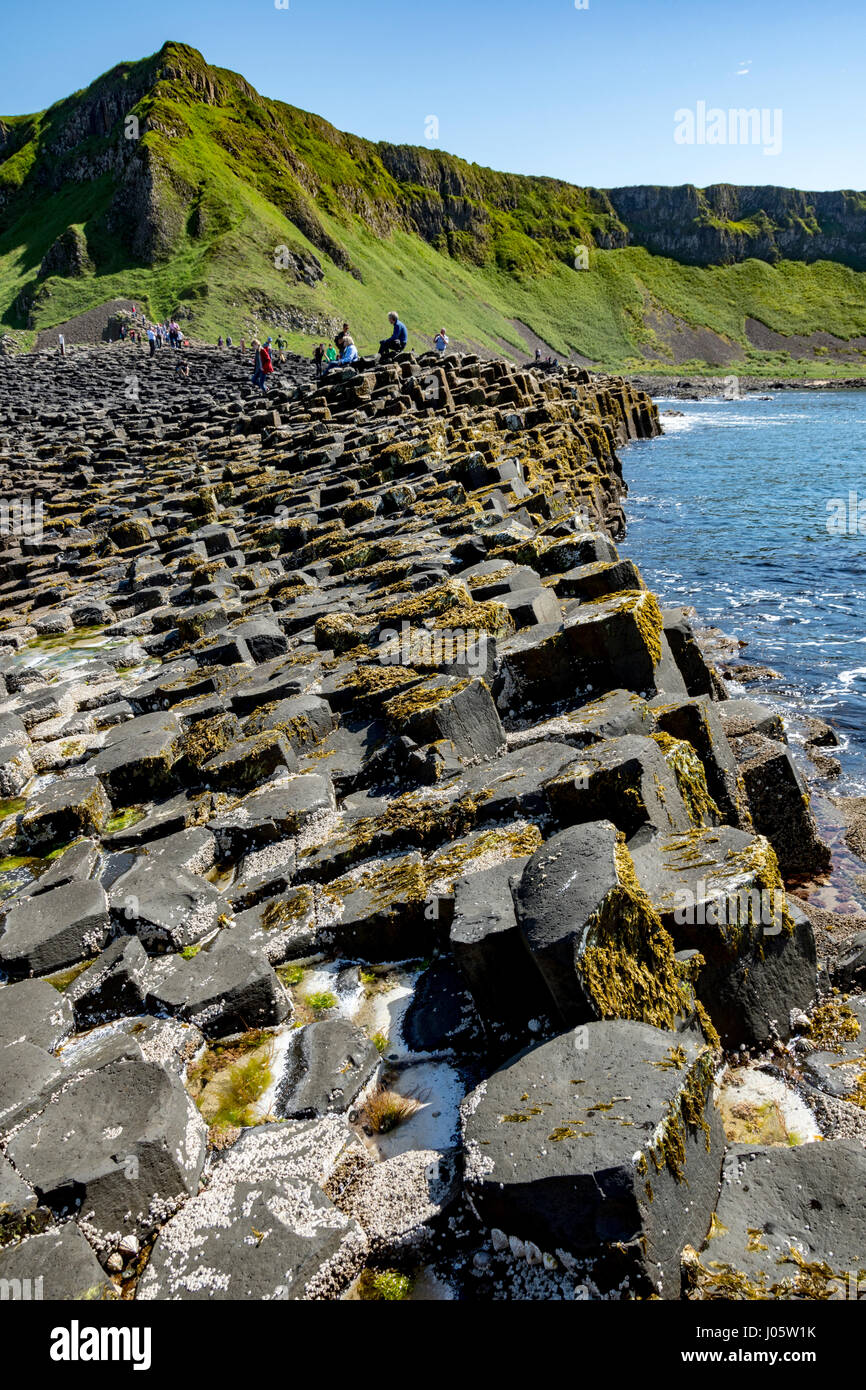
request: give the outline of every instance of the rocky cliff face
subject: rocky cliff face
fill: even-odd
[[[343,315],[339,289],[328,287],[328,264],[362,282],[380,273],[365,260],[369,232],[384,240],[399,232],[420,239],[401,271],[410,280],[413,253],[426,280],[429,247],[466,267],[502,272],[523,288],[546,276],[558,276],[568,302],[559,328],[616,316],[607,333],[621,362],[643,355],[646,343],[681,360],[663,314],[647,320],[647,295],[665,309],[638,269],[623,294],[606,291],[593,298],[562,279],[563,267],[573,270],[577,245],[605,252],[638,246],[689,265],[728,265],[743,259],[829,261],[866,268],[866,195],[851,192],[811,193],[775,188],[621,188],[608,191],[488,170],[436,149],[378,144],[341,132],[318,117],[261,96],[238,74],[209,66],[193,48],[169,42],[153,57],[119,66],[45,112],[0,122],[0,232],[16,255],[0,266],[14,284],[1,310],[12,327],[48,325],[57,280],[76,280],[76,306],[85,309],[129,291],[127,272],[175,263],[163,313],[186,301],[223,296],[210,321],[221,326],[255,286],[280,309]],[[711,323],[725,362],[737,357],[725,296],[718,324]],[[278,278],[262,283],[262,259],[285,241]],[[520,315],[541,340],[564,352],[556,337],[524,307]],[[308,305],[299,286],[323,282],[322,304]],[[839,332],[831,312],[822,307],[813,328]],[[606,361],[607,357],[569,336],[585,360]],[[835,305],[846,288],[833,283],[821,303]],[[456,318],[468,297],[462,282],[452,298]],[[465,324],[463,341],[479,342],[475,324]],[[63,191],[67,223],[59,222],[57,195]],[[500,321],[500,341],[512,324],[511,310]],[[750,301],[743,316],[760,317],[760,307]],[[773,330],[791,332],[787,324],[770,320]],[[100,294],[100,277],[116,277]],[[486,302],[487,285],[475,287]],[[146,300],[146,283],[135,292]]]
[[[645,186],[610,189],[610,202],[628,229],[628,242],[677,260],[700,265],[724,265],[752,257],[772,262],[784,259],[808,261],[834,260],[860,270],[866,266],[866,194],[851,191],[809,192],[772,186],[744,187],[722,184],[700,190],[690,184],[672,188]]]
[[[243,120],[247,148],[237,148],[238,121],[224,137],[215,130],[230,156],[247,160],[246,174],[270,195],[312,243],[344,269],[352,269],[344,249],[323,230],[314,203],[355,214],[386,236],[398,226],[455,255],[502,264],[503,219],[521,215],[507,228],[512,269],[534,241],[548,256],[571,261],[576,240],[608,250],[632,244],[692,264],[726,264],[749,257],[837,260],[858,267],[865,263],[866,196],[852,192],[810,193],[774,187],[626,187],[608,191],[574,186],[556,180],[509,175],[482,168],[437,150],[368,142],[336,130],[325,122],[258,95],[240,75],[209,67],[194,49],[170,42],[151,58],[117,67],[42,116],[0,126],[0,154],[7,158],[29,140],[36,140],[35,158],[24,184],[0,183],[0,206],[10,222],[24,197],[57,191],[69,181],[88,183],[109,175],[114,185],[107,225],[145,264],[169,254],[185,220],[195,209],[196,191],[173,168],[172,150],[189,134],[197,107],[233,108]],[[134,113],[141,137],[159,136],[161,168],[142,156],[138,137],[129,139],[124,123]],[[143,194],[144,228],[127,224],[124,207]],[[259,180],[261,155],[269,166],[266,179]]]

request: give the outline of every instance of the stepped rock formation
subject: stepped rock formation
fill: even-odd
[[[129,344],[7,362],[0,380],[1,487],[8,502],[0,570],[0,768],[5,796],[0,823],[0,1279],[45,1278],[45,1297],[330,1298],[404,1286],[419,1268],[461,1297],[680,1296],[683,1257],[694,1295],[754,1274],[734,1235],[757,1215],[726,1220],[725,1280],[701,1254],[717,1200],[726,1141],[712,1091],[721,1045],[761,1047],[785,1038],[817,992],[813,932],[783,887],[773,841],[799,870],[784,808],[811,825],[798,785],[746,748],[747,781],[717,714],[724,693],[681,612],[663,612],[616,544],[623,534],[621,447],[660,432],[655,405],[625,382],[575,369],[546,375],[464,355],[364,359],[316,387],[300,358],[279,365],[268,397],[253,396],[239,353],[190,349],[186,382],[167,349],[151,360]],[[846,1168],[828,1159],[802,1165],[802,1180],[838,1190]],[[832,1259],[833,1227],[811,1213],[810,1260]],[[785,1181],[796,1190],[800,1150],[785,1153]],[[766,814],[763,766],[772,767],[773,815]],[[743,701],[742,739],[762,711]]]

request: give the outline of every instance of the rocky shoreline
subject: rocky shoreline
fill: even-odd
[[[0,1280],[44,1282],[44,1298],[371,1299],[843,1298],[866,1244],[857,1190],[866,1174],[866,1084],[862,1043],[865,942],[834,934],[795,892],[831,865],[781,720],[754,699],[732,699],[681,609],[662,610],[616,542],[624,537],[622,446],[660,433],[657,407],[634,383],[573,368],[551,375],[467,356],[367,359],[316,388],[308,362],[289,356],[267,397],[254,396],[239,355],[192,348],[184,381],[169,350],[148,361],[131,344],[4,360],[0,382],[4,548],[0,557],[0,725]]]
[[[736,399],[744,395],[753,395],[766,398],[768,394],[783,391],[799,391],[820,392],[861,389],[866,388],[866,376],[843,378],[819,378],[809,379],[756,377],[728,374],[720,374],[714,377],[678,377],[637,373],[628,377],[634,389],[643,391],[655,398],[666,398],[696,400],[711,399]]]

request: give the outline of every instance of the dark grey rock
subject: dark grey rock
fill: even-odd
[[[214,1183],[191,1201],[162,1229],[137,1291],[138,1300],[314,1300],[338,1298],[362,1269],[368,1245],[358,1225],[336,1208],[313,1181]]]
[[[531,1020],[541,1021],[550,1014],[552,1000],[518,929],[511,884],[518,881],[527,860],[521,859],[500,864],[458,880],[454,891],[454,916],[450,933],[451,949],[485,1025],[490,1048],[499,1055],[515,1051],[520,1042],[528,1040],[528,1026]]]
[[[101,1300],[115,1295],[114,1287],[101,1268],[90,1245],[74,1222],[67,1223],[46,1232],[31,1236],[19,1244],[0,1251],[0,1281],[10,1290],[9,1297],[24,1300],[41,1299],[54,1301]]]
[[[124,1234],[151,1232],[179,1202],[196,1192],[205,1150],[205,1127],[179,1080],[158,1065],[136,1061],[119,1061],[86,1074],[62,1091],[46,1109],[19,1128],[7,1144],[7,1154],[23,1178],[38,1191],[43,1201],[59,1213],[74,1213],[92,1238],[101,1244],[116,1245]]]
[[[412,1052],[422,1053],[478,1051],[483,1045],[479,1018],[471,996],[467,993],[463,979],[454,965],[444,959],[433,963],[419,978],[411,1001],[402,1020],[401,1031],[405,1042]]]
[[[95,876],[100,860],[99,848],[92,839],[82,839],[69,846],[33,883],[30,888],[30,895],[33,896],[75,881],[90,879]]]
[[[271,1027],[284,1022],[291,1012],[291,1003],[275,972],[262,954],[235,943],[233,931],[226,930],[188,961],[179,960],[169,971],[150,983],[147,1000],[153,1006],[194,1024],[207,1036],[218,1037],[259,1028]]]
[[[833,983],[839,988],[845,990],[866,984],[866,932],[860,932],[848,939],[832,967]]]
[[[750,811],[744,783],[718,711],[722,707],[705,697],[670,703],[662,696],[652,707],[657,729],[671,737],[689,742],[703,765],[708,791],[718,807],[724,821],[744,830],[752,829]]]
[[[99,779],[115,807],[126,806],[144,799],[151,799],[161,791],[172,788],[171,770],[179,754],[183,728],[171,710],[142,715],[108,730],[104,746],[86,766],[88,771]]]
[[[96,777],[86,776],[68,780],[56,780],[28,800],[20,819],[20,832],[25,843],[34,848],[47,849],[78,837],[100,833],[111,813],[111,805]]]
[[[779,1286],[788,1285],[787,1296],[815,1297],[807,1289],[816,1282],[825,1297],[844,1299],[862,1297],[862,1283],[858,1283],[866,1241],[866,1218],[860,1197],[866,1177],[866,1152],[859,1143],[842,1139],[802,1145],[794,1148],[732,1145],[725,1158],[714,1235],[701,1257],[707,1273],[696,1282],[711,1293],[714,1288],[725,1296],[724,1274],[739,1270],[767,1298],[786,1296]],[[826,1273],[808,1274],[791,1253],[807,1264],[826,1266]]]
[[[41,1109],[46,1099],[60,1083],[62,1076],[62,1065],[57,1059],[43,1049],[25,1041],[16,1041],[0,1049],[0,1135],[5,1137],[18,1125]]]
[[[98,953],[107,942],[111,927],[107,896],[101,885],[92,881],[73,882],[19,902],[8,910],[5,919],[5,929],[0,937],[0,966],[13,978],[44,974],[70,966]]]
[[[140,1013],[144,1004],[146,975],[148,958],[138,937],[118,937],[103,951],[93,965],[76,977],[62,998],[73,1008],[78,1030],[90,1028],[112,1019]]]
[[[135,933],[149,953],[180,950],[195,944],[216,928],[225,900],[207,879],[180,869],[173,869],[156,858],[147,856],[117,878],[111,886],[109,898],[112,915],[122,930]],[[0,937],[0,953],[4,941]]]
[[[364,1033],[346,1020],[334,1019],[310,1023],[290,1036],[286,1050],[281,1057],[273,1110],[278,1117],[302,1119],[330,1113],[345,1113],[351,1107],[361,1091],[372,1081],[379,1065],[379,1054]]]
[[[44,980],[27,980],[0,988],[0,1048],[12,1042],[26,1041],[52,1052],[73,1030],[73,1012],[67,997]]]
[[[636,889],[633,864],[613,823],[604,820],[568,828],[553,836],[533,854],[513,892],[518,925],[528,949],[547,986],[555,1013],[564,1025],[587,1022],[614,1013],[661,1020],[670,1028],[692,1021],[691,992],[673,953],[673,948],[647,898]]]
[[[414,687],[407,698],[410,703],[405,709],[399,696],[385,706],[385,711],[398,733],[407,736],[420,745],[445,741],[451,744],[458,757],[490,757],[504,744],[505,738],[493,700],[486,685],[481,680],[462,681],[456,677],[438,677]],[[417,712],[411,712],[414,701],[427,702]],[[433,698],[439,691],[441,695],[434,703]]]
[[[218,839],[221,856],[238,858],[244,853],[275,841],[281,841],[292,835],[311,818],[333,809],[336,803],[333,786],[325,774],[307,772],[285,778],[260,788],[239,800],[230,810],[216,814],[208,823]]]
[[[822,874],[830,867],[831,851],[821,840],[809,800],[807,787],[788,748],[756,732],[735,739],[733,746],[745,784],[756,831],[769,839],[775,849],[783,876],[787,878],[797,875],[813,876]]]
[[[466,1193],[485,1224],[551,1255],[559,1251],[584,1263],[587,1276],[602,1290],[624,1284],[633,1295],[650,1292],[674,1299],[680,1296],[679,1260],[684,1247],[704,1239],[715,1203],[724,1142],[721,1123],[712,1101],[712,1054],[690,1034],[670,1034],[641,1023],[619,1020],[589,1024],[520,1054],[486,1080],[463,1103]]]
[[[681,795],[675,778],[658,745],[651,739],[633,735],[626,735],[583,748],[578,759],[547,783],[545,789],[553,814],[561,826],[607,818],[630,838],[643,828],[668,833],[675,831],[686,832],[692,828],[692,820]]]
[[[768,841],[725,826],[684,836],[660,837],[654,842],[634,848],[633,857],[637,876],[679,951],[697,949],[706,961],[696,981],[696,992],[726,1045],[754,1044],[790,1036],[790,1011],[809,1008],[817,988],[815,938],[806,916],[773,880],[778,872]]]

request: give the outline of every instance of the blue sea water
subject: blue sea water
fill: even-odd
[[[698,626],[716,626],[749,643],[737,660],[774,667],[784,678],[749,694],[778,705],[791,705],[831,721],[841,739],[843,773],[833,790],[846,795],[866,793],[866,391],[782,392],[769,400],[657,400],[658,408],[684,411],[683,418],[663,417],[664,436],[632,445],[622,456],[629,491],[626,506],[629,533],[623,551],[638,563],[646,581],[664,603],[694,605]],[[844,512],[845,534],[833,534],[827,526]],[[857,502],[862,502],[863,535],[858,528]]]

